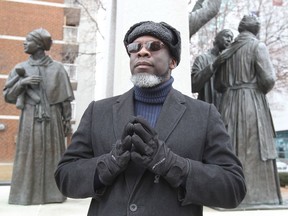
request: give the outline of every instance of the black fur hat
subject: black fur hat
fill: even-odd
[[[127,45],[129,44],[139,37],[146,35],[149,35],[157,38],[163,42],[169,49],[171,56],[174,57],[177,62],[177,66],[179,64],[181,57],[181,41],[180,32],[168,24],[164,22],[157,23],[152,21],[143,21],[145,22],[141,22],[137,23],[130,27],[130,28],[127,32],[124,38],[124,44],[128,55],[130,55],[127,50]]]

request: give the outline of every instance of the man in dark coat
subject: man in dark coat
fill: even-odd
[[[157,23],[150,21],[136,23],[127,31],[124,41],[127,52],[130,57],[131,79],[134,85],[132,89],[122,95],[98,101],[91,102],[83,116],[78,129],[72,137],[72,141],[59,164],[55,174],[57,185],[64,195],[74,198],[83,198],[92,197],[88,215],[106,216],[133,215],[150,216],[157,215],[173,216],[177,215],[186,216],[202,216],[203,205],[227,208],[234,208],[241,202],[246,193],[246,188],[241,164],[233,152],[230,139],[221,120],[220,115],[213,105],[193,99],[172,88],[173,78],[170,73],[180,63],[181,47],[180,33],[173,27],[163,22]]]
[[[218,33],[215,37],[213,44],[213,48],[202,54],[196,57],[192,67],[191,74],[192,93],[198,93],[198,99],[205,101],[209,103],[213,103],[218,109],[220,101],[221,97],[221,94],[215,90],[214,85],[214,74],[213,63],[217,56],[230,45],[232,41],[234,36],[232,31],[228,29],[224,29]]]

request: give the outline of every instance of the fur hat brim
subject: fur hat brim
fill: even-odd
[[[180,32],[168,24],[164,22],[157,23],[152,21],[143,21],[145,22],[140,22],[133,25],[127,32],[124,38],[124,44],[128,55],[130,55],[127,50],[127,45],[133,42],[133,41],[139,37],[147,35],[155,37],[162,41],[168,48],[172,57],[177,61],[177,66],[180,62],[181,58],[181,41]]]

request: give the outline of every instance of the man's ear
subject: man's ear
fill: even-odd
[[[169,67],[171,70],[175,69],[177,66],[177,61],[173,58],[171,58],[170,62]]]

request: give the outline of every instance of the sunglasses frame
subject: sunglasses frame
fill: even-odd
[[[131,54],[139,52],[143,47],[144,46],[146,50],[148,50],[150,52],[155,52],[161,50],[164,46],[165,48],[165,44],[163,42],[159,41],[148,41],[144,43],[136,42],[134,42],[127,45],[127,47],[126,47],[129,54]],[[150,47],[153,47],[153,43],[155,46],[155,44],[159,44],[159,49],[154,49]],[[136,48],[135,50],[133,46],[137,47],[137,50]],[[130,51],[129,48],[129,47],[131,47]]]

